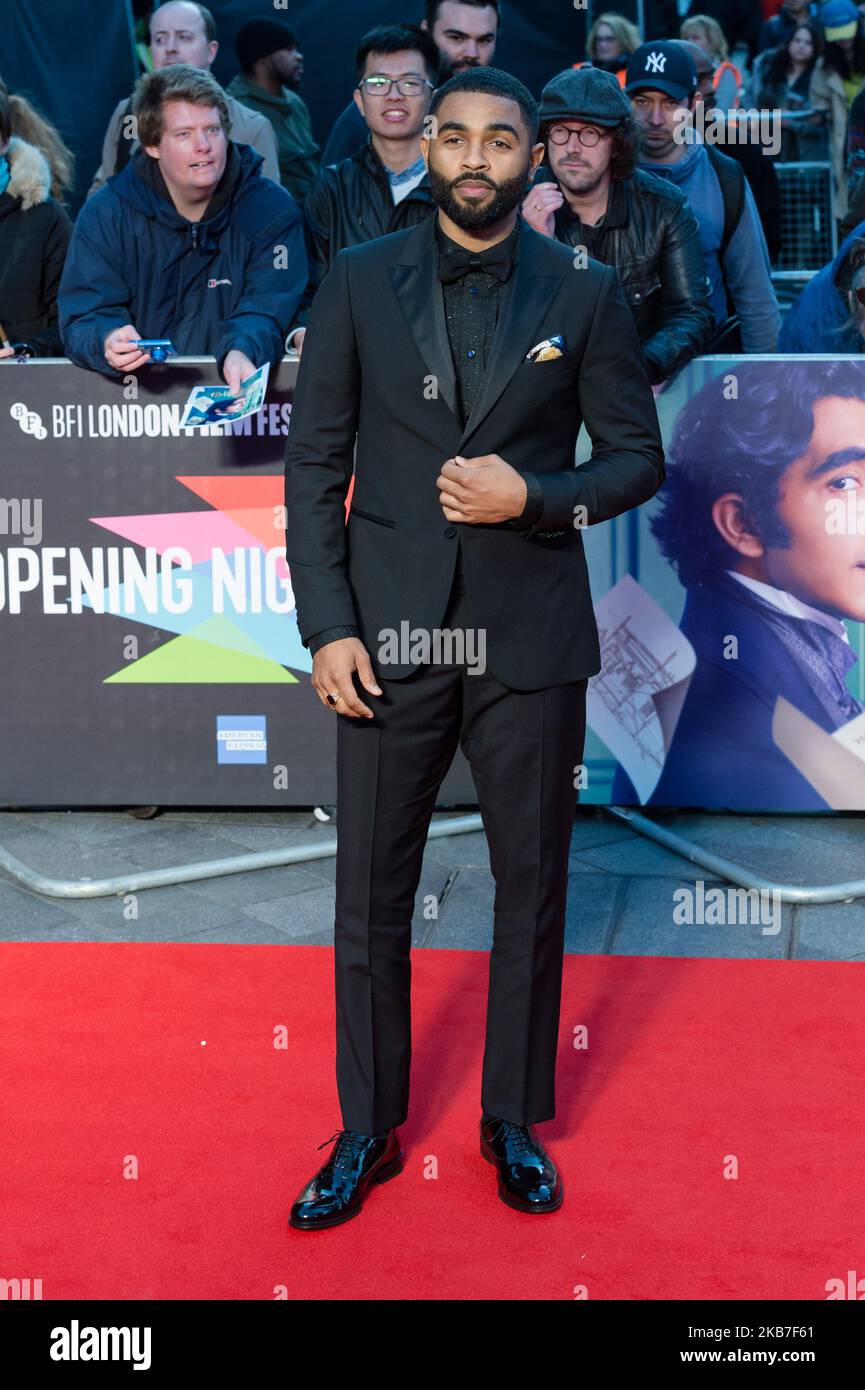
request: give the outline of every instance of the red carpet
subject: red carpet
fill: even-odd
[[[479,1156],[477,1136],[487,957],[475,952],[421,950],[414,952],[414,1066],[411,1117],[401,1132],[407,1163],[401,1176],[372,1191],[360,1216],[340,1228],[314,1234],[289,1230],[285,1218],[297,1191],[331,1150],[315,1148],[340,1125],[333,1074],[332,953],[321,947],[208,945],[26,943],[0,945],[2,1020],[0,1278],[42,1278],[43,1297],[191,1299],[355,1298],[568,1300],[583,1285],[591,1299],[826,1298],[825,1281],[862,1268],[865,972],[856,964],[567,957],[562,1013],[557,1118],[538,1129],[564,1174],[566,1202],[559,1212],[539,1218],[511,1211],[495,1195],[495,1170]],[[573,1050],[574,1027],[588,1025],[588,1051]],[[274,1031],[285,1028],[287,1048],[273,1048]],[[723,1176],[732,1154],[739,1178]],[[136,1181],[122,1174],[137,1162]]]

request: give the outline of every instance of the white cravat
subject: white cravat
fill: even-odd
[[[725,572],[754,591],[779,610],[797,618],[813,621],[825,627],[850,645],[845,623],[824,611],[804,603],[790,593],[731,570]]]

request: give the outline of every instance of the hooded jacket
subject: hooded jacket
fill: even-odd
[[[698,223],[706,273],[710,281],[710,296],[718,329],[722,328],[730,311],[738,314],[743,352],[748,353],[771,353],[775,351],[780,323],[780,315],[771,278],[771,267],[766,241],[754,196],[737,163],[726,155],[697,140],[673,164],[655,164],[641,158],[639,167],[678,186],[686,195]],[[718,169],[719,162],[732,169],[744,188],[744,200],[733,232],[725,246],[725,201]]]
[[[281,359],[286,333],[307,280],[307,262],[300,212],[289,192],[260,175],[262,157],[249,147],[229,142],[225,171],[200,221],[189,221],[174,207],[157,161],[139,149],[126,167],[83,205],[76,224],[59,293],[60,326],[66,353],[78,365],[119,377],[104,358],[104,340],[112,330],[130,322],[143,338],[170,338],[179,355],[214,355],[220,371],[227,352],[238,348],[257,366]]]
[[[262,115],[271,125],[276,139],[279,163],[280,183],[290,191],[301,207],[318,174],[321,149],[314,139],[309,109],[298,93],[284,86],[278,96],[264,89],[247,77],[239,73],[226,88],[227,95],[235,97],[246,109]]]
[[[11,343],[25,342],[37,356],[61,356],[63,352],[57,321],[57,294],[72,229],[67,213],[50,195],[51,171],[42,151],[16,137],[11,137],[7,152],[10,175],[7,189],[0,198],[0,320]]]
[[[863,351],[863,339],[854,328],[848,327],[849,311],[836,282],[836,278],[856,237],[865,237],[865,222],[862,222],[844,239],[834,260],[820,271],[808,284],[793,303],[785,316],[778,342],[778,352],[784,354],[816,353],[857,354]]]

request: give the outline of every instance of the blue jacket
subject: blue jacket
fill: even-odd
[[[141,150],[82,207],[77,220],[58,294],[60,332],[67,355],[77,364],[117,378],[120,374],[107,364],[103,348],[106,335],[115,328],[131,322],[143,338],[170,338],[180,355],[215,356],[220,372],[225,355],[234,348],[243,352],[257,367],[282,358],[285,338],[309,275],[300,211],[289,192],[259,173],[263,158],[249,146],[229,143],[225,175],[210,204],[206,220],[191,222],[178,212],[169,197],[157,163]]]
[[[718,176],[710,161],[705,144],[699,141],[690,145],[676,162],[666,165],[640,160],[639,167],[678,186],[687,197],[697,221],[716,323],[719,328],[727,319],[727,291],[739,319],[744,353],[775,353],[780,324],[780,313],[771,279],[771,265],[759,213],[749,183],[745,182],[745,200],[740,219],[721,258],[724,223],[724,197]]]
[[[818,353],[859,354],[864,346],[860,335],[854,330],[843,327],[849,316],[849,311],[835,284],[835,277],[854,240],[865,235],[865,221],[856,226],[843,241],[835,258],[812,278],[787,312],[778,342],[778,352],[784,354],[814,354]]]

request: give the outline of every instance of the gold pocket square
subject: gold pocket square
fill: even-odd
[[[542,341],[533,347],[526,356],[525,361],[530,362],[541,362],[554,359],[563,356],[565,352],[565,340],[560,334]]]

